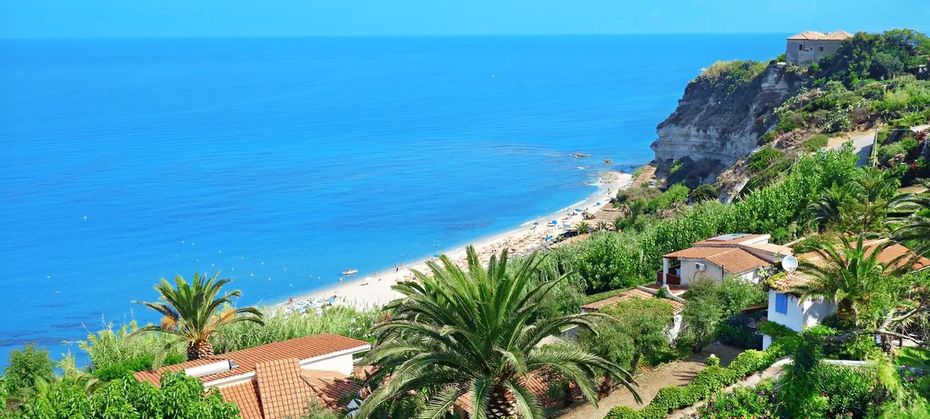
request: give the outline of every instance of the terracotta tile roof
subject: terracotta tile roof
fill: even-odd
[[[314,395],[312,391],[302,377],[300,365],[296,358],[265,362],[256,365],[256,379],[264,417],[268,419],[300,417],[307,412],[309,402]]]
[[[772,262],[763,259],[745,250],[736,248],[738,249],[731,249],[726,252],[715,255],[707,258],[707,260],[719,266],[729,273],[738,274],[762,267],[770,266]]]
[[[238,406],[242,419],[263,419],[261,402],[258,395],[259,391],[258,385],[255,380],[250,380],[249,382],[220,388],[219,390],[224,400],[234,403]]]
[[[665,257],[674,258],[706,259],[713,256],[729,251],[732,248],[718,247],[693,247],[674,252],[664,255]]]
[[[340,400],[343,400],[352,395],[357,395],[361,387],[358,382],[352,380],[342,374],[336,372],[313,370],[302,370],[302,377],[305,382],[313,392],[315,396],[321,400],[324,405],[332,409],[343,409],[345,406],[340,405]]]
[[[150,382],[158,386],[160,376],[165,372],[178,372],[185,369],[224,360],[230,360],[237,364],[235,368],[221,373],[200,377],[203,382],[208,383],[212,381],[255,371],[256,364],[283,359],[293,358],[304,360],[338,352],[356,349],[360,351],[370,349],[369,343],[360,340],[333,334],[320,334],[272,343],[248,349],[217,355],[208,359],[195,360],[160,368],[154,371],[142,371],[134,374],[137,380]]]
[[[772,289],[782,292],[789,292],[800,286],[807,284],[811,280],[810,276],[803,272],[797,271],[792,272],[786,272],[769,283]]]
[[[590,311],[598,311],[603,308],[614,305],[622,301],[630,298],[647,299],[655,298],[655,294],[638,288],[634,288],[614,296],[584,305],[580,308]],[[673,308],[673,314],[678,314],[683,310],[684,304],[678,301],[666,298],[661,299],[667,302]]]
[[[824,33],[813,31],[806,31],[788,37],[789,40],[843,40],[851,37],[854,35],[842,30]]]
[[[740,245],[747,251],[752,251],[752,249],[758,249],[770,253],[775,254],[779,254],[783,256],[789,255],[793,255],[793,249],[787,246],[779,245],[772,243],[757,243],[753,244]]]
[[[305,415],[311,399],[316,398],[330,409],[339,410],[346,408],[338,402],[359,393],[360,384],[337,372],[301,369],[296,358],[257,364],[255,377],[245,383],[223,387],[219,389],[225,400],[238,404],[243,419],[297,418]]]
[[[767,241],[770,236],[765,234],[732,233],[715,236],[711,238],[696,242],[693,246],[698,247],[733,247],[739,244],[744,244],[748,242],[759,241]]]

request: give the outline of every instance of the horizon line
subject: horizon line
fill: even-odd
[[[760,36],[789,34],[794,32],[619,32],[615,33],[538,33],[506,34],[493,33],[481,34],[392,34],[374,35],[360,34],[338,35],[234,35],[230,36],[210,35],[191,35],[117,36],[84,36],[62,37],[6,37],[0,36],[0,41],[37,41],[41,40],[58,41],[83,40],[127,40],[184,39],[294,39],[317,38],[457,38],[480,37],[582,37],[643,36],[704,36],[739,35]]]

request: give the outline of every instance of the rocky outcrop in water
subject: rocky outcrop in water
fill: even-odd
[[[657,127],[658,138],[652,145],[660,172],[664,173],[668,185],[684,181],[691,188],[700,184],[713,182],[721,172],[757,148],[763,135],[777,123],[773,113],[776,107],[798,92],[803,83],[803,76],[782,63],[775,63],[753,69],[750,63],[743,63],[743,68],[735,67],[731,70],[708,71],[689,83],[675,111]]]

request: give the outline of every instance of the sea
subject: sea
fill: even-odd
[[[136,301],[157,299],[153,286],[162,278],[219,272],[243,293],[239,305],[268,305],[337,283],[344,269],[358,269],[361,276],[472,242],[573,204],[593,193],[598,173],[608,169],[628,171],[651,160],[655,126],[673,111],[688,82],[716,60],[743,59],[769,60],[784,51],[784,35],[691,35],[396,37],[202,39],[0,40],[0,296],[8,310],[0,319],[0,367],[6,364],[9,351],[31,343],[48,349],[55,358],[72,351],[81,362],[87,359],[74,343],[106,325],[158,320]]]

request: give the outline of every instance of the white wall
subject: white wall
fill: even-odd
[[[305,364],[300,365],[304,369],[311,370],[334,371],[351,376],[354,364],[352,354],[344,354],[336,356],[318,360]]]
[[[722,268],[704,259],[683,259],[679,260],[681,265],[680,269],[681,285],[684,286],[695,280],[702,278],[710,278],[718,281],[722,281],[724,274]],[[704,271],[698,271],[696,267],[696,263],[702,263],[706,266]]]
[[[768,297],[768,306],[767,319],[771,321],[789,328],[797,332],[802,332],[805,328],[814,326],[818,324],[823,320],[836,312],[836,305],[821,299],[811,299],[801,303],[798,297],[788,294],[787,309],[787,314],[781,314],[776,311],[776,295],[778,292],[774,290],[769,290]],[[764,335],[763,342],[764,348],[771,344],[771,338]]]

